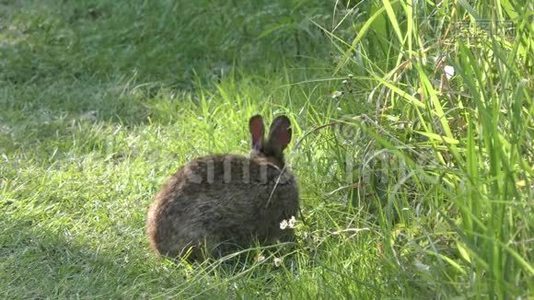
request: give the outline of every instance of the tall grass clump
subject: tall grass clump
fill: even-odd
[[[497,298],[528,297],[532,291],[534,275],[532,244],[533,230],[534,168],[533,137],[534,133],[533,50],[532,2],[514,3],[506,1],[490,1],[471,4],[466,1],[443,1],[439,3],[384,0],[361,2],[348,7],[333,27],[323,27],[338,51],[337,61],[334,71],[339,79],[339,106],[363,106],[358,113],[348,113],[344,107],[337,113],[338,135],[346,142],[358,143],[365,142],[365,148],[353,153],[354,168],[345,169],[355,174],[353,183],[341,190],[350,199],[348,206],[366,203],[374,209],[383,234],[384,249],[389,266],[398,273],[399,284],[437,291],[439,296],[454,295]],[[368,92],[356,95],[348,85]]]

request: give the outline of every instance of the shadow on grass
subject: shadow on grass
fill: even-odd
[[[240,77],[237,73],[285,77],[280,72],[287,63],[303,63],[299,59],[308,55],[326,55],[325,38],[310,18],[329,14],[332,5],[321,1],[313,1],[295,10],[292,3],[265,1],[233,1],[222,3],[207,1],[100,1],[61,2],[44,0],[6,4],[0,15],[0,28],[4,28],[0,50],[0,152],[12,152],[24,147],[34,151],[53,152],[72,147],[72,137],[91,126],[84,127],[84,122],[97,127],[106,125],[128,127],[174,122],[187,102],[195,104],[197,82],[203,85],[203,89],[216,91],[213,84],[228,76]]]
[[[152,292],[156,292],[166,288],[171,288],[184,279],[179,277],[180,272],[164,272],[161,268],[157,270],[151,269],[150,264],[151,259],[147,257],[142,257],[143,249],[137,249],[130,251],[124,248],[122,253],[118,253],[108,250],[88,248],[76,241],[76,237],[68,235],[68,230],[55,233],[43,228],[36,222],[29,220],[17,220],[8,218],[3,221],[0,251],[0,281],[3,282],[0,291],[0,297],[8,299],[15,298],[32,298],[30,299],[65,297],[114,297],[127,295],[135,297],[147,297]]]
[[[207,297],[235,296],[236,290],[228,285],[228,278],[239,281],[240,274],[250,277],[250,272],[246,270],[245,265],[241,265],[232,260],[210,266],[206,264],[195,264],[188,266],[155,257],[144,243],[137,244],[127,241],[123,244],[106,249],[106,241],[92,243],[101,246],[87,246],[69,234],[67,229],[54,231],[44,228],[39,222],[28,219],[5,218],[0,224],[3,228],[0,232],[0,280],[3,284],[0,288],[0,297],[8,299],[28,298],[32,299],[81,297],[128,298],[171,297],[189,298],[198,296]],[[255,271],[259,278],[257,290],[270,288],[264,284],[272,281],[273,274],[266,276],[263,272]],[[129,249],[128,245],[133,245],[134,249]]]

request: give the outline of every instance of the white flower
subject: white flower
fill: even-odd
[[[423,263],[417,259],[416,259],[414,263],[415,267],[420,271],[428,271],[430,270],[430,266],[427,265]]]
[[[280,223],[280,228],[281,230],[285,230],[288,226],[288,221],[284,219],[284,221],[283,219]]]
[[[264,261],[265,261],[266,258],[261,253],[257,255],[256,258],[256,262],[260,263]]]
[[[284,229],[288,228],[292,229],[296,227],[296,223],[297,221],[295,217],[296,216],[290,216],[292,217],[287,220],[285,219],[280,222],[280,229],[282,230],[286,230]]]
[[[444,71],[445,75],[448,80],[452,78],[454,76],[455,72],[455,70],[453,66],[447,65],[445,66],[444,67]]]
[[[289,219],[288,223],[288,227],[293,229],[294,228],[296,227],[296,220],[295,216],[293,216]]]
[[[331,96],[334,99],[341,97],[343,93],[342,91],[334,91]]]
[[[282,265],[283,261],[283,259],[281,258],[277,258],[275,257],[273,262],[274,262],[275,267],[278,267]]]

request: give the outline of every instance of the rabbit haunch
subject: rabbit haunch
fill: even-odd
[[[151,245],[159,254],[176,257],[190,252],[189,258],[196,259],[211,255],[219,256],[241,248],[249,247],[256,241],[269,244],[279,241],[289,241],[293,239],[293,229],[280,229],[280,221],[297,215],[299,209],[298,192],[296,180],[289,170],[285,167],[283,151],[291,140],[291,131],[289,119],[284,116],[277,117],[271,124],[268,138],[264,140],[264,128],[261,116],[253,116],[249,122],[249,128],[252,138],[252,150],[249,158],[237,155],[215,155],[198,158],[185,165],[172,176],[162,190],[157,194],[154,202],[149,211],[147,229]]]

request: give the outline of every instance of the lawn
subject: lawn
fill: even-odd
[[[473,298],[526,299],[534,296],[534,205],[534,5],[532,1],[491,0],[487,1],[360,1],[208,1],[3,0],[0,9],[0,299],[47,298],[349,298],[360,299],[405,298]],[[246,153],[249,149],[248,118],[260,112],[268,121],[283,113],[292,120],[294,139],[285,156],[299,180],[302,213],[297,222],[297,245],[249,249],[249,260],[227,258],[191,264],[158,258],[150,251],[145,231],[146,212],[157,190],[176,169],[193,157],[213,153]]]

